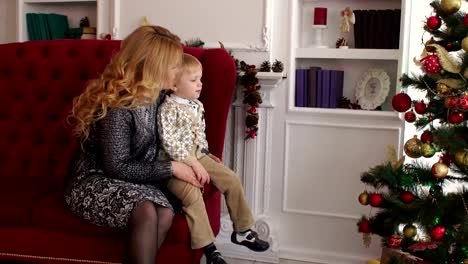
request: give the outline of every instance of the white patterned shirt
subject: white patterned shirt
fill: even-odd
[[[161,140],[162,150],[159,154],[159,160],[165,160],[169,159],[183,162],[190,165],[196,160],[207,153],[208,147],[205,134],[204,108],[202,103],[198,100],[190,100],[173,95],[169,95],[159,107],[157,120],[158,126],[158,131]]]

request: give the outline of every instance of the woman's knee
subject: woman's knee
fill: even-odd
[[[171,226],[175,215],[173,210],[169,208],[163,207],[159,207],[157,208],[158,220],[160,224],[162,224],[166,225],[169,228]]]
[[[145,223],[154,225],[157,224],[158,218],[158,216],[155,205],[150,201],[145,200],[145,201],[139,203],[133,210],[130,219],[133,224],[137,223],[141,224]]]

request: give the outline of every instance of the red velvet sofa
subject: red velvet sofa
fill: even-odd
[[[87,40],[54,40],[6,44],[0,45],[0,240],[0,260],[15,260],[38,263],[120,263],[124,255],[124,232],[114,229],[95,226],[75,216],[66,206],[63,193],[64,177],[68,172],[71,158],[78,144],[64,125],[64,117],[71,108],[72,99],[81,92],[88,80],[98,75],[119,47],[121,41]],[[184,51],[199,58],[204,68],[203,82],[204,86],[201,97],[206,109],[207,137],[211,152],[220,157],[222,153],[227,115],[235,85],[236,69],[231,57],[224,49],[203,49],[185,47]],[[157,259],[159,263],[199,263],[202,251],[190,249],[188,226],[182,213],[177,213],[171,229]],[[220,193],[211,186],[207,186],[203,194],[213,231],[218,234],[220,226]]]

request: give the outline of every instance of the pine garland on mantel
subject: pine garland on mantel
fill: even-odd
[[[249,105],[246,111],[246,116],[245,123],[246,129],[245,134],[246,132],[245,140],[251,139],[255,139],[257,135],[258,129],[258,124],[259,116],[257,112],[257,107],[262,103],[262,99],[261,94],[257,91],[262,87],[258,84],[259,80],[256,76],[257,72],[255,65],[249,65],[242,61],[239,64],[238,68],[243,73],[240,77],[239,81],[243,88],[243,104]],[[237,59],[236,62],[237,65]]]

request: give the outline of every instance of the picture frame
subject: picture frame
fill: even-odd
[[[373,68],[365,72],[361,77],[356,86],[355,92],[355,96],[358,103],[361,107],[361,109],[368,110],[373,110],[382,105],[385,101],[389,93],[390,87],[390,79],[388,74],[382,69]]]

